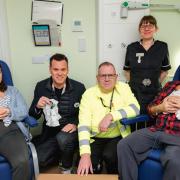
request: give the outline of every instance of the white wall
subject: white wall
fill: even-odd
[[[16,86],[22,93],[26,99],[29,105],[32,99],[34,87],[37,81],[39,81],[49,76],[48,67],[48,61],[44,64],[32,64],[32,57],[39,56],[56,53],[62,53],[66,54],[69,59],[70,71],[70,77],[83,82],[87,87],[92,86],[96,82],[95,78],[96,68],[96,53],[95,20],[95,0],[61,0],[64,4],[64,16],[62,30],[62,47],[35,47],[33,43],[32,37],[31,26],[31,4],[32,0],[7,0],[6,3],[7,7],[7,11],[9,31],[10,40],[11,56],[11,61],[13,78]],[[81,18],[83,25],[83,32],[75,32],[77,33],[71,31],[71,26],[73,18]],[[77,47],[78,41],[78,37],[83,37],[81,36],[85,37],[86,41],[87,52],[79,53]]]
[[[126,18],[121,18],[121,12],[122,10],[120,5],[122,1],[118,0],[98,0],[98,31],[97,35],[98,43],[97,54],[99,64],[105,61],[111,61],[114,65],[119,76],[119,80],[124,81],[126,81],[126,78],[124,77],[124,73],[123,69],[126,51],[127,46],[132,42],[140,40],[139,39],[138,25],[142,16],[149,14],[149,8],[147,9],[135,10],[127,10],[128,14]],[[146,0],[136,0],[136,2],[143,3],[147,3],[150,1]]]
[[[154,17],[155,16],[158,22],[159,31],[157,33],[156,38],[163,41],[167,42],[168,44],[170,55],[170,60],[172,67],[172,68],[169,73],[170,76],[173,76],[176,69],[180,64],[180,34],[179,36],[180,28],[180,10],[179,12],[175,10],[153,10],[152,8],[151,13]],[[179,4],[180,6],[180,0],[151,0],[152,3],[156,3],[157,4],[161,3],[172,4]]]
[[[96,27],[95,0],[61,0],[64,4],[64,15],[62,31],[62,47],[34,47],[31,34],[31,4],[32,0],[6,0],[9,31],[10,41],[11,57],[12,73],[15,84],[24,96],[29,105],[32,99],[34,87],[37,81],[38,81],[49,76],[48,69],[48,63],[42,64],[32,64],[32,57],[56,53],[64,53],[68,56],[70,63],[70,76],[85,83],[86,87],[93,85],[96,81],[95,77],[96,71]],[[157,18],[160,30],[157,35],[158,39],[166,41],[168,43],[170,51],[171,63],[173,67],[171,74],[173,74],[175,69],[180,62],[179,57],[177,61],[178,53],[180,55],[180,38],[179,34],[180,30],[180,13],[173,11],[150,11]],[[82,19],[84,32],[77,33],[71,32],[71,26],[73,18]],[[79,53],[77,49],[77,39],[82,36],[86,38],[87,52],[83,53]],[[153,3],[157,2],[163,3],[167,2],[174,3],[172,2],[180,3],[179,0],[151,0]]]

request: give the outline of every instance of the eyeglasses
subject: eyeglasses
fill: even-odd
[[[140,29],[144,29],[142,30],[147,29],[153,29],[155,26],[152,24],[142,24],[140,27]]]
[[[105,78],[112,79],[114,78],[118,75],[115,74],[99,74],[98,77],[102,79],[107,79]]]

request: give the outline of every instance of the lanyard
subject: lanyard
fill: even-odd
[[[66,84],[64,84],[61,94],[61,95],[64,94],[66,88]],[[52,88],[54,92],[55,90],[55,88],[53,83],[52,82]]]
[[[102,98],[100,97],[101,102],[103,106],[110,109],[109,113],[110,111],[111,113],[112,106],[113,102],[112,104],[114,93],[114,87],[111,95],[110,104],[111,105],[107,106],[105,105]]]

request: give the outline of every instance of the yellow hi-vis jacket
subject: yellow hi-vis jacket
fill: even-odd
[[[124,137],[130,134],[130,126],[123,126],[119,121],[123,118],[128,118],[136,116],[139,114],[140,107],[130,88],[128,84],[121,82],[117,82],[115,86],[113,98],[112,103],[112,107],[111,112],[109,107],[112,94],[112,92],[108,93],[103,93],[100,89],[98,85],[97,85],[86,90],[82,97],[80,105],[78,130],[79,138],[80,154],[89,153],[90,155],[90,144],[92,141],[91,137],[106,138],[112,138],[120,136]],[[104,132],[100,132],[98,128],[99,124],[104,117],[108,113],[112,113],[113,120],[108,129],[108,131]]]

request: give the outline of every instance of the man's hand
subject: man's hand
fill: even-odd
[[[77,130],[77,126],[73,124],[68,124],[65,126],[64,127],[62,130],[62,131],[71,133]]]
[[[36,106],[37,108],[41,109],[45,107],[47,103],[48,104],[50,105],[51,104],[50,99],[44,96],[42,96],[39,100]]]
[[[78,167],[77,174],[79,175],[83,175],[81,176],[86,175],[88,175],[90,169],[90,171],[93,175],[93,171],[92,164],[90,154],[83,154],[81,157]]]
[[[113,117],[110,113],[108,114],[103,118],[99,124],[99,130],[102,132],[106,132],[107,131],[109,126],[111,123],[113,119]]]
[[[10,109],[6,107],[0,107],[0,119],[2,120],[10,114]]]

